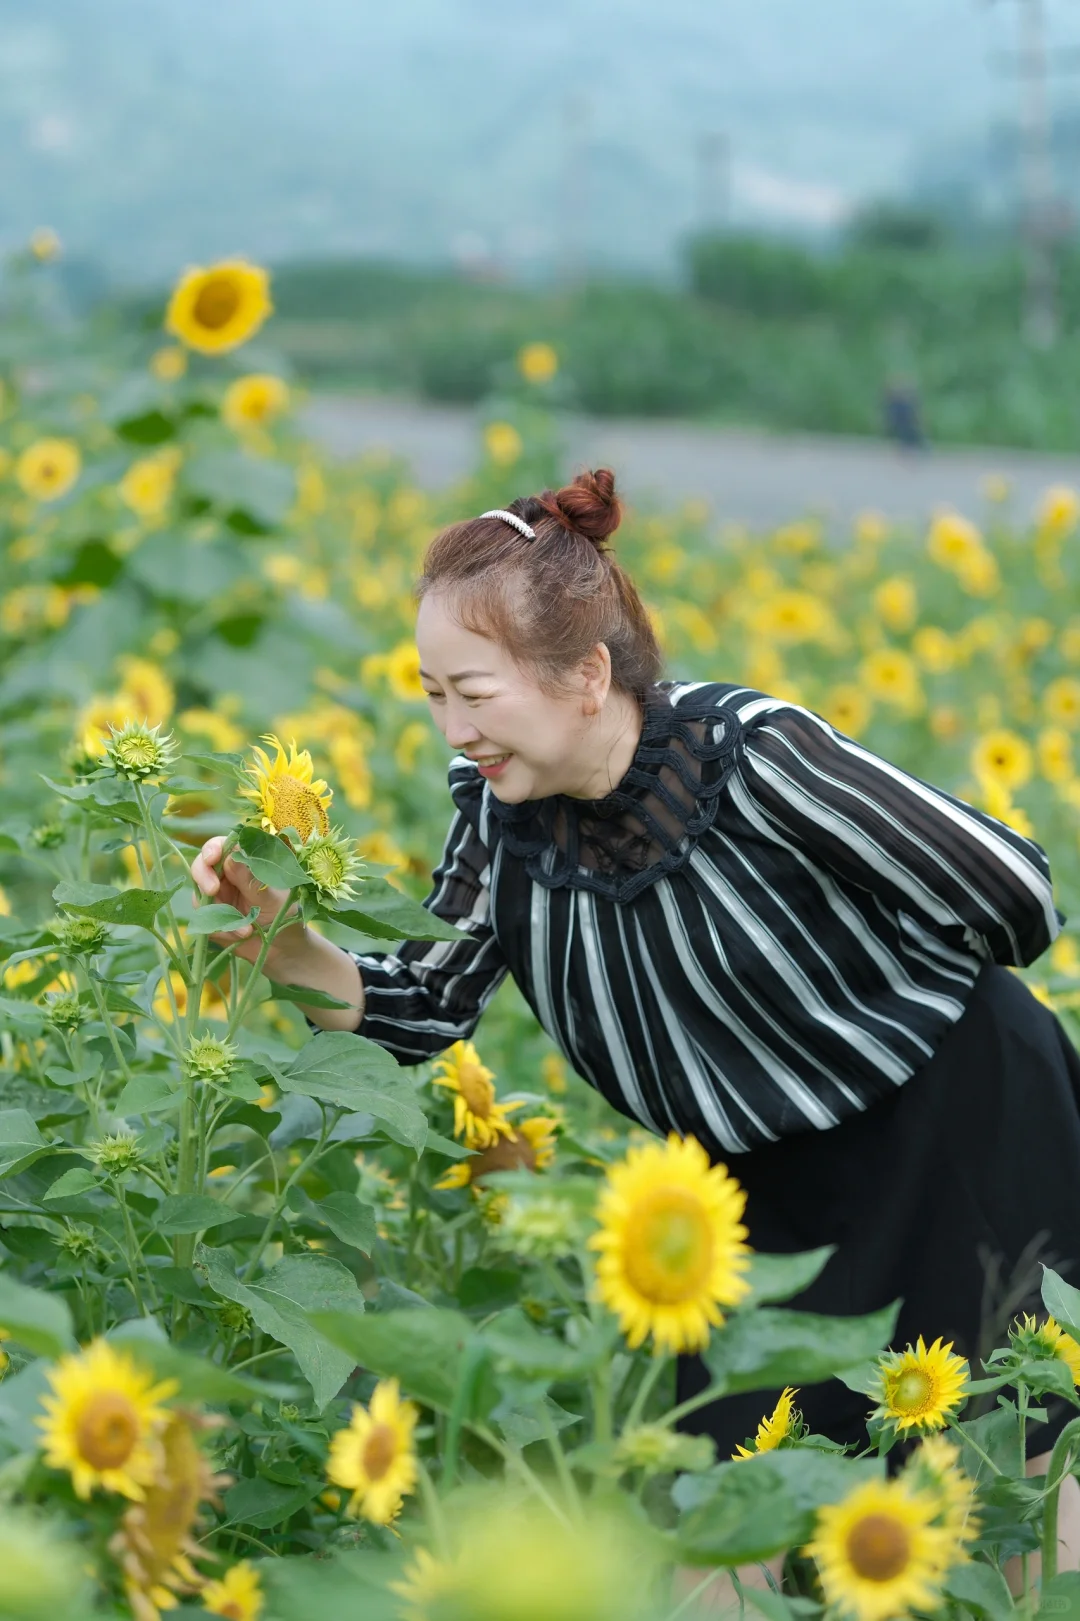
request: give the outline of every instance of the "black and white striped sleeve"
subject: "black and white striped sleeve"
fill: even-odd
[[[786,704],[764,708],[749,720],[743,737],[742,782],[767,825],[827,871],[868,890],[893,911],[905,912],[947,944],[1004,965],[1027,966],[1058,936],[1065,916],[1055,907],[1049,861],[1042,846],[990,815],[904,771],[859,744],[804,707]]]
[[[433,888],[422,904],[435,915],[467,932],[469,938],[458,942],[403,941],[392,953],[352,954],[358,965],[365,990],[365,1012],[357,1031],[394,1055],[402,1065],[415,1064],[438,1055],[457,1040],[470,1038],[483,1012],[509,970],[491,924],[489,900],[490,860],[474,821],[461,807],[465,796],[455,788],[457,810],[445,838],[442,856],[433,873]]]

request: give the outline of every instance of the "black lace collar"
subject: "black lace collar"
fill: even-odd
[[[667,680],[655,684],[646,696],[641,737],[629,770],[614,789],[601,799],[583,800],[562,794],[508,805],[488,791],[488,809],[499,825],[507,852],[524,860],[529,876],[546,888],[568,887],[592,891],[624,903],[647,886],[686,863],[699,836],[714,823],[721,792],[735,764],[743,728],[736,715],[716,708],[723,689],[716,683],[706,683],[672,703],[670,692],[684,683]]]

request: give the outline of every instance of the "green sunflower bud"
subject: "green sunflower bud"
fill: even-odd
[[[185,1074],[190,1079],[220,1085],[227,1081],[236,1066],[239,1055],[236,1045],[226,1039],[215,1038],[205,1033],[199,1036],[191,1036],[183,1059]]]
[[[141,1156],[138,1140],[133,1133],[124,1132],[104,1137],[88,1145],[96,1164],[111,1177],[123,1176],[139,1167]]]
[[[62,823],[54,820],[37,825],[31,832],[32,841],[41,849],[54,849],[63,845],[66,837],[66,831]]]
[[[49,1022],[56,1028],[67,1031],[75,1030],[90,1017],[89,1012],[81,1003],[77,994],[65,993],[46,998],[46,1015]]]
[[[682,1434],[659,1424],[645,1424],[623,1434],[616,1447],[616,1461],[624,1469],[641,1469],[648,1475],[686,1470],[693,1472],[708,1469],[713,1463],[715,1447],[711,1437]]]
[[[504,1214],[499,1241],[518,1254],[540,1260],[556,1260],[572,1252],[577,1236],[573,1209],[566,1201],[550,1195],[523,1200],[512,1199]]]
[[[313,881],[319,898],[337,903],[355,898],[354,884],[360,876],[365,864],[356,853],[354,840],[344,834],[341,828],[332,828],[328,834],[315,833],[309,837],[297,852],[298,861]]]
[[[180,754],[179,746],[170,733],[158,738],[159,726],[150,727],[145,722],[129,721],[119,730],[113,729],[105,748],[107,758],[117,775],[135,781],[141,781],[167,774]]]
[[[95,918],[75,915],[59,918],[50,926],[64,952],[70,956],[93,955],[102,950],[109,938],[109,927]]]

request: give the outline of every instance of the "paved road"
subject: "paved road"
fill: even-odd
[[[860,511],[872,509],[898,519],[922,520],[938,505],[952,505],[976,518],[985,508],[984,481],[1001,474],[1010,482],[1014,511],[1027,516],[1048,484],[1067,483],[1080,487],[1080,456],[1047,455],[1013,450],[948,448],[908,457],[876,441],[804,434],[784,436],[661,420],[611,420],[576,418],[567,420],[567,466],[612,465],[625,492],[638,503],[670,508],[688,499],[704,498],[716,518],[769,526],[809,512],[819,513],[839,529]],[[472,410],[366,397],[325,395],[314,398],[305,411],[306,428],[335,454],[350,455],[379,446],[407,458],[421,487],[436,489],[450,484],[475,464],[480,420]]]

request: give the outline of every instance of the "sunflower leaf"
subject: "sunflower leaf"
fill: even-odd
[[[723,1462],[707,1473],[683,1478],[672,1493],[684,1513],[676,1531],[680,1554],[691,1563],[735,1565],[767,1558],[787,1547],[804,1543],[812,1533],[817,1509],[846,1497],[857,1486],[882,1477],[883,1465],[879,1458],[855,1459],[811,1449],[771,1450],[748,1459]]]
[[[838,1246],[828,1245],[820,1248],[792,1254],[780,1254],[754,1253],[747,1277],[752,1291],[740,1301],[740,1310],[767,1303],[787,1301],[807,1288],[820,1274]]]
[[[271,1071],[283,1091],[311,1097],[354,1113],[371,1113],[395,1140],[421,1152],[429,1126],[412,1084],[403,1077],[400,1067],[386,1050],[358,1034],[345,1031],[326,1031],[314,1036],[285,1069],[275,1065]]]
[[[1062,1328],[1074,1338],[1080,1340],[1080,1290],[1068,1283],[1053,1269],[1043,1265],[1042,1298],[1048,1312]]]
[[[452,1411],[468,1354],[479,1335],[467,1318],[453,1310],[430,1307],[418,1307],[354,1317],[337,1312],[316,1311],[310,1314],[311,1325],[348,1353],[352,1361],[381,1377],[398,1377],[405,1393],[442,1412]],[[493,1379],[485,1367],[474,1383],[467,1420],[481,1420],[499,1400]]]
[[[900,1308],[899,1299],[875,1313],[861,1316],[836,1317],[770,1307],[733,1315],[711,1338],[702,1356],[712,1376],[729,1393],[820,1382],[876,1353],[889,1344]]]
[[[288,889],[311,884],[312,880],[283,841],[261,828],[245,825],[238,830],[237,841],[246,863],[258,881],[273,887]]]
[[[54,1291],[49,1293],[32,1288],[0,1274],[0,1324],[15,1341],[36,1354],[54,1358],[75,1346],[70,1312],[65,1300]]]
[[[28,1168],[41,1158],[54,1151],[53,1146],[45,1141],[32,1117],[25,1109],[0,1110],[0,1177],[12,1176]]]
[[[216,932],[232,930],[246,923],[251,924],[259,916],[259,907],[254,907],[246,915],[230,905],[222,903],[213,903],[196,908],[187,924],[188,934],[192,936],[212,934]]]
[[[323,914],[329,920],[375,938],[394,940],[412,939],[452,941],[471,938],[466,931],[460,930],[438,917],[425,907],[387,883],[367,879],[358,906],[339,910],[325,910]]]
[[[61,882],[54,887],[51,897],[66,910],[105,922],[149,928],[164,905],[183,885],[186,880],[180,879],[166,890],[149,890],[134,888],[122,891],[109,886],[90,883]]]

